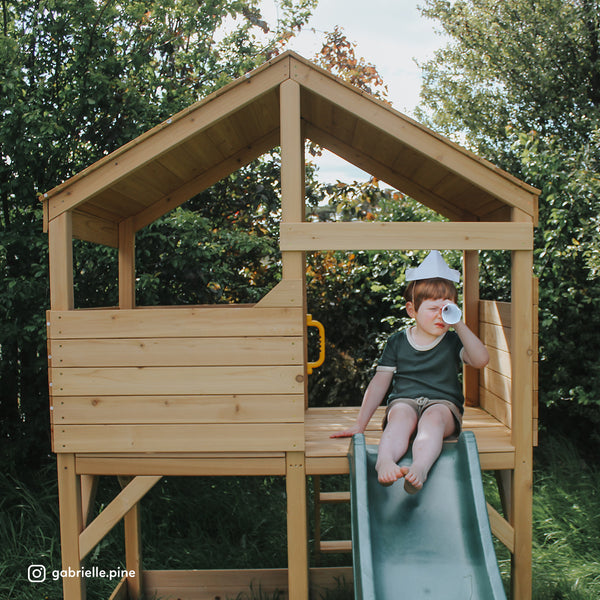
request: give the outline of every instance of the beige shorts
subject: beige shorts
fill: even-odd
[[[406,404],[412,407],[417,414],[419,420],[423,413],[432,406],[437,404],[441,404],[447,407],[451,412],[454,418],[456,426],[455,431],[448,439],[454,439],[458,437],[462,429],[462,415],[457,405],[449,401],[441,399],[430,399],[422,396],[418,398],[395,398],[388,404],[381,428],[385,429],[387,422],[389,412],[393,406],[399,403]]]

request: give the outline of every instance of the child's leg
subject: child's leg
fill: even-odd
[[[410,467],[402,467],[402,474],[405,478],[405,490],[410,493],[415,493],[422,488],[431,468],[441,453],[443,440],[455,432],[456,424],[453,416],[449,408],[441,404],[435,404],[424,411],[419,421],[417,434],[412,447],[413,461]]]
[[[379,482],[385,485],[390,485],[404,475],[397,463],[407,451],[410,438],[417,425],[417,412],[408,404],[397,403],[390,409],[387,419],[387,424],[382,434],[379,446],[376,467]]]

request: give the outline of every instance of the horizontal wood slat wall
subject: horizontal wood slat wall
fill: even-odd
[[[480,335],[482,340],[487,347],[490,357],[488,365],[482,370],[480,378],[480,406],[510,428],[511,424],[511,369],[510,354],[511,332],[510,303],[491,301],[480,301]]]
[[[480,336],[489,351],[490,359],[488,365],[482,370],[480,380],[480,406],[510,428],[511,424],[511,391],[512,379],[510,346],[511,348],[511,304],[506,302],[486,301],[480,301]],[[537,280],[534,280],[534,333],[532,343],[532,350],[534,354],[533,375],[534,388],[533,409],[533,423],[534,443],[537,443],[538,413],[538,341],[537,318]]]
[[[304,444],[304,345],[305,315],[302,307],[263,307],[245,306],[176,307],[125,310],[111,309],[48,312],[53,444],[55,452],[196,452],[229,451],[265,452],[303,450]]]

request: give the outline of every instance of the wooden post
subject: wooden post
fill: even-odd
[[[300,86],[296,81],[285,80],[280,87],[281,172],[282,214],[282,222],[303,222],[305,217],[304,196],[304,143],[301,127]],[[289,600],[306,600],[308,596],[308,527],[306,509],[306,490],[305,455],[303,451],[287,453],[287,468],[286,479],[287,501],[288,563]],[[305,254],[301,251],[283,251],[282,256],[282,278],[301,281],[301,299],[303,306],[302,319],[306,313],[305,274]],[[304,369],[304,389],[305,405],[307,405],[307,373]],[[304,337],[304,365],[307,361],[306,333]],[[305,321],[302,326],[306,332]]]
[[[511,520],[515,533],[515,547],[513,555],[513,571],[512,584],[513,598],[520,600],[530,600],[532,593],[532,464],[532,422],[533,368],[532,331],[533,327],[532,308],[532,285],[533,251],[512,251],[512,287],[511,302],[512,342],[511,346],[512,386],[512,440],[515,447],[515,467],[513,475]]]
[[[463,254],[463,297],[464,319],[468,327],[477,335],[479,335],[479,251],[466,250]],[[464,393],[467,406],[479,406],[479,370],[465,365],[464,372]]]
[[[81,563],[79,549],[79,536],[83,526],[80,482],[75,470],[75,454],[57,454],[57,461],[61,545],[62,565],[62,570],[67,572],[67,577],[62,577],[64,600],[85,600],[85,588],[84,579],[78,573],[81,569]]]
[[[133,219],[129,218],[119,224],[119,307],[122,309],[131,309],[135,307],[135,233]]]
[[[74,306],[73,281],[73,257],[72,234],[72,218],[71,213],[65,212],[49,222],[48,226],[49,240],[49,266],[51,310],[72,310]]]
[[[307,518],[306,487],[305,458],[304,452],[287,452],[286,458],[287,525],[288,565],[289,600],[308,600],[308,571]]]

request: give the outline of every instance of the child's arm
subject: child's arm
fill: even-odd
[[[330,437],[334,438],[343,437],[350,437],[355,434],[364,432],[372,416],[383,400],[386,394],[394,375],[393,371],[377,371],[366,389],[355,425],[341,432],[334,433]]]
[[[481,368],[488,364],[489,356],[487,349],[481,341],[469,328],[462,320],[453,325],[463,344],[463,361],[470,366],[477,368]]]

